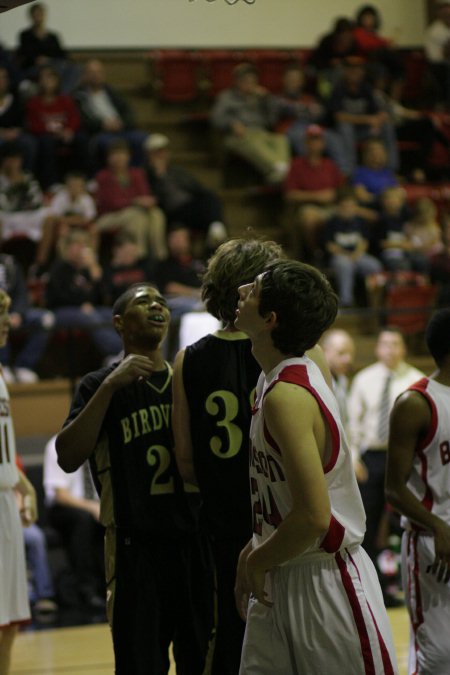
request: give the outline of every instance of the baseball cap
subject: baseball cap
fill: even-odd
[[[161,149],[167,147],[169,144],[169,139],[165,134],[156,133],[148,136],[144,143],[144,149],[148,151],[152,151]]]
[[[323,137],[324,133],[324,129],[320,126],[316,124],[312,124],[307,127],[306,132],[306,136],[309,137]]]

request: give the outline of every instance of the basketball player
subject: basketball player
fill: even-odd
[[[113,307],[113,323],[123,340],[124,360],[85,376],[78,387],[66,424],[56,441],[59,463],[69,473],[90,459],[94,479],[100,495],[100,521],[106,528],[105,548],[107,591],[107,611],[112,630],[117,675],[166,675],[169,670],[168,644],[173,640],[177,670],[188,675],[200,675],[203,670],[209,634],[204,638],[198,616],[192,608],[201,606],[202,599],[189,582],[195,523],[175,463],[171,425],[172,394],[171,389],[172,369],[163,359],[161,344],[169,327],[169,312],[166,302],[157,289],[148,283],[132,286],[120,296]]]
[[[241,609],[246,592],[250,593],[240,675],[290,675],[300,673],[333,675],[371,673],[392,675],[397,669],[388,620],[375,568],[360,545],[364,534],[364,512],[335,398],[320,369],[305,354],[333,322],[337,312],[337,298],[325,277],[312,267],[295,261],[276,262],[252,283],[241,287],[235,326],[251,337],[253,353],[264,371],[258,382],[250,436],[250,475],[253,517],[253,538],[240,554],[236,600]]]
[[[277,244],[254,239],[234,239],[222,244],[209,261],[203,278],[202,297],[209,312],[224,323],[224,328],[201,339],[177,354],[174,367],[174,396],[173,419],[176,457],[182,478],[200,487],[203,502],[202,509],[203,521],[212,546],[216,572],[217,602],[217,621],[212,670],[212,675],[238,675],[245,624],[236,610],[233,593],[238,555],[251,535],[251,510],[248,477],[248,438],[251,414],[251,400],[261,368],[251,354],[251,343],[247,336],[234,327],[235,310],[238,299],[237,287],[254,279],[270,261],[282,256],[281,248]]]
[[[11,415],[9,394],[0,368],[0,515],[1,521],[0,534],[0,675],[8,675],[10,669],[11,649],[20,624],[29,621],[30,615],[22,524],[26,526],[34,522],[37,518],[36,499],[34,488],[16,464],[15,437]],[[10,327],[8,310],[11,302],[9,296],[0,289],[0,347],[6,346]]]
[[[430,321],[426,333],[427,346],[438,368],[429,378],[422,378],[397,399],[391,415],[386,484],[386,496],[390,504],[403,514],[402,568],[404,588],[411,626],[409,664],[408,672],[420,675],[447,675],[450,671],[450,643],[448,632],[450,620],[450,308],[437,311]]]

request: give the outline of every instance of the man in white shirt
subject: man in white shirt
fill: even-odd
[[[58,464],[55,446],[55,437],[51,437],[45,448],[44,461],[44,484],[49,522],[60,534],[67,549],[69,559],[75,575],[81,603],[89,608],[99,610],[105,608],[104,595],[103,545],[104,530],[99,522],[100,506],[89,472],[82,466],[75,472],[68,474],[64,472]]]
[[[331,371],[333,388],[338,404],[342,422],[345,430],[348,434],[348,406],[349,380],[348,376],[353,365],[355,354],[355,344],[353,339],[347,331],[333,328],[325,333],[321,341],[321,345],[324,352],[325,358]]]
[[[377,537],[385,509],[384,485],[389,425],[389,415],[396,398],[412,384],[423,377],[423,373],[405,362],[406,346],[401,332],[394,328],[385,328],[380,332],[376,346],[377,362],[359,372],[355,377],[351,387],[348,407],[350,440],[356,472],[367,517],[365,538],[363,545],[375,564],[378,554]]]
[[[424,41],[424,49],[430,68],[433,73],[441,92],[444,102],[450,101],[450,0],[438,0],[437,5],[437,17],[428,27],[425,32]]]

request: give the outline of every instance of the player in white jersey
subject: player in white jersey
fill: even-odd
[[[428,348],[437,365],[437,370],[428,378],[421,379],[397,399],[391,415],[386,484],[386,496],[390,504],[403,514],[402,522],[405,528],[402,544],[402,562],[403,582],[411,623],[409,673],[421,675],[449,675],[450,671],[450,454],[450,309],[437,311],[428,324],[426,335]]]
[[[316,344],[323,333],[334,321],[337,311],[337,298],[325,277],[314,268],[295,261],[284,261],[273,264],[251,284],[241,287],[235,326],[250,335],[254,355],[264,371],[258,384],[251,430],[250,470],[253,516],[253,538],[241,553],[236,580],[236,603],[248,617],[239,675],[330,675],[395,674],[397,669],[389,625],[376,572],[370,560],[360,545],[364,535],[364,512],[339,414],[337,402],[320,369],[304,353]],[[244,607],[247,594],[251,594],[248,607]]]
[[[5,675],[9,673],[12,645],[20,623],[27,622],[30,617],[22,525],[29,525],[37,519],[35,490],[16,465],[15,437],[11,415],[9,394],[0,368],[0,674]],[[8,312],[10,297],[0,289],[0,348],[5,345],[8,338],[10,323]]]

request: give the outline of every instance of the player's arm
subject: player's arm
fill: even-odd
[[[406,392],[397,401],[391,414],[385,490],[387,500],[392,506],[414,522],[434,533],[436,559],[430,571],[437,574],[439,582],[442,578],[447,583],[450,578],[450,527],[439,518],[428,511],[407,486],[412,469],[415,451],[418,443],[425,435],[431,423],[431,412],[428,404],[421,394],[414,392]]]
[[[252,550],[252,539],[250,539],[239,555],[235,583],[234,592],[236,607],[241,618],[245,621],[247,614],[247,609],[250,591],[247,575],[247,560],[249,555]]]
[[[180,350],[175,359],[173,373],[173,403],[172,422],[175,445],[175,454],[178,468],[183,481],[197,485],[197,481],[194,469],[193,460],[192,443],[190,429],[190,414],[189,407],[183,381],[183,376],[184,350]]]
[[[146,356],[130,354],[108,375],[80,413],[59,433],[56,439],[56,449],[58,456],[58,462],[63,470],[70,473],[79,468],[92,454],[96,446],[104,418],[114,393],[121,388],[140,378],[150,376],[153,369],[153,362]]]
[[[21,495],[20,514],[23,526],[28,526],[36,521],[38,516],[36,493],[32,484],[25,475],[21,469],[17,467],[19,478],[18,483],[13,487]]]
[[[315,362],[321,371],[323,376],[327,383],[332,390],[332,376],[322,348],[318,343],[311,349],[306,351],[305,355]]]
[[[313,396],[303,388],[287,383],[279,383],[266,397],[264,403],[264,417],[269,432],[281,450],[287,481],[292,498],[292,510],[268,539],[250,553],[247,559],[247,575],[251,591],[258,600],[266,604],[264,588],[265,573],[272,568],[300,555],[319,537],[327,532],[331,516],[331,510],[321,457],[316,439],[317,426],[323,423],[318,405]]]

